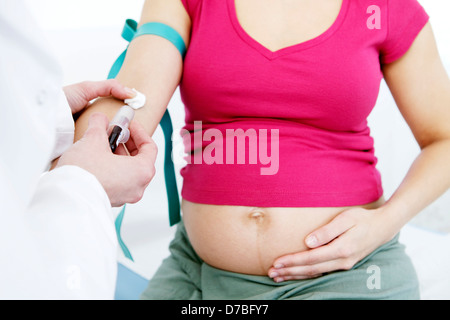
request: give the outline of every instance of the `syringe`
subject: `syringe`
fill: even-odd
[[[127,105],[124,105],[118,112],[113,119],[110,124],[108,133],[109,135],[109,142],[111,149],[113,153],[115,152],[120,143],[124,143],[128,142],[130,135],[129,126],[134,117],[135,113],[134,109]]]
[[[145,104],[146,100],[145,96],[141,93],[133,89],[136,93],[136,98],[124,100],[127,105],[123,105],[110,123],[108,132],[109,140],[110,147],[113,153],[115,152],[120,143],[125,143],[129,141],[130,135],[129,126],[135,115],[135,110],[142,108]]]

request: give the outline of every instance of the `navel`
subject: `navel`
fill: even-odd
[[[261,222],[263,221],[265,217],[265,213],[261,210],[255,210],[251,212],[250,211],[249,218],[253,221],[257,222]]]
[[[270,216],[268,212],[263,208],[259,208],[255,207],[256,208],[253,208],[249,211],[247,216],[248,222],[257,226],[257,233],[260,234],[264,234],[265,230],[269,227],[270,223]]]

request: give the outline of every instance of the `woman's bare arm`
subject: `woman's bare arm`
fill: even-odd
[[[130,88],[135,88],[146,95],[147,101],[145,107],[137,111],[135,119],[143,126],[149,135],[153,135],[181,79],[183,63],[181,55],[175,46],[166,39],[152,35],[146,35],[136,38],[130,45],[122,68],[116,79],[122,84]],[[183,38],[188,46],[191,24],[190,19],[180,0],[146,0],[139,25],[151,22],[165,23],[175,29]],[[75,142],[82,137],[88,126],[88,119],[94,112],[102,112],[112,119],[117,111],[124,103],[111,98],[101,98],[94,102],[76,121]]]
[[[422,151],[412,166],[402,183],[385,206],[396,213],[397,217],[402,217],[400,224],[408,222],[414,216],[450,188],[450,81],[440,58],[432,30],[431,25],[428,23],[403,58],[387,66],[383,70],[385,78],[399,109],[410,128]]]

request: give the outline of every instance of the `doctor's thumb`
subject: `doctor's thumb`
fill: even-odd
[[[101,140],[107,139],[107,132],[109,124],[109,120],[107,116],[105,114],[99,113],[95,113],[90,116],[89,121],[88,127],[84,135],[84,138],[90,139],[91,138],[98,138],[103,139]]]

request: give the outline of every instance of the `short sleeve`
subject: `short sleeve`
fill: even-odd
[[[186,0],[181,0],[182,3],[188,13],[189,13],[189,7],[188,2],[190,1]]]
[[[380,60],[382,64],[388,64],[393,62],[402,57],[409,49],[417,36],[429,20],[429,16],[417,0],[388,0],[387,15],[388,13],[388,27],[386,39],[382,44],[380,52]]]
[[[181,0],[182,3],[191,19],[194,18],[196,12],[199,4],[202,1],[200,0]]]

